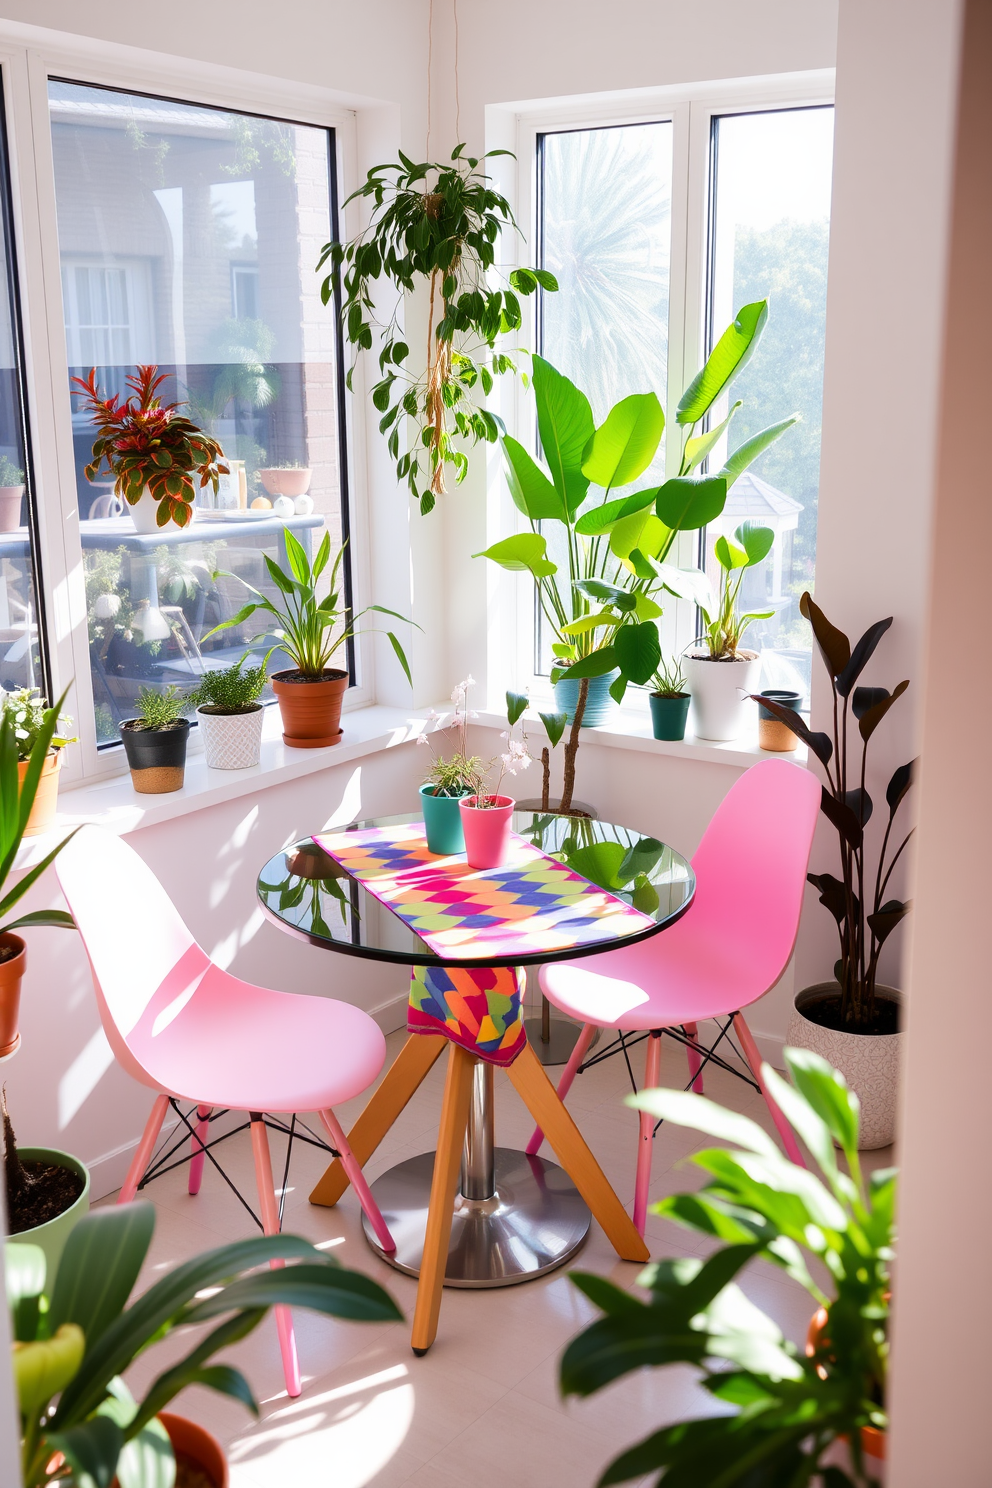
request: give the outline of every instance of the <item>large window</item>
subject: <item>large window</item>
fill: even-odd
[[[7,165],[5,124],[0,107],[0,334],[0,687],[11,690],[27,686],[45,688],[41,620],[37,602],[36,561],[29,454],[25,420],[15,262],[10,227],[9,173]]]
[[[232,471],[216,497],[207,487],[190,528],[142,536],[114,496],[110,472],[85,477],[94,430],[85,412],[73,411],[73,444],[97,741],[113,744],[141,686],[187,684],[205,669],[228,664],[244,654],[257,622],[205,639],[250,598],[243,581],[274,595],[264,555],[284,561],[284,534],[289,529],[312,551],[327,530],[335,547],[346,537],[335,316],[320,301],[315,263],[332,227],[334,196],[333,132],[325,129],[53,79],[49,93],[68,373],[85,377],[95,366],[102,391],[122,394],[137,364],[156,364],[168,377],[162,395],[187,402],[190,416],[219,440]]]
[[[560,293],[542,296],[538,328],[539,350],[588,393],[597,422],[616,401],[633,392],[656,391],[670,419],[686,383],[740,306],[767,297],[770,317],[759,348],[731,390],[743,403],[726,440],[709,455],[708,470],[718,470],[728,453],[761,428],[798,412],[798,423],[733,484],[723,517],[678,554],[682,563],[699,562],[713,574],[713,539],[750,518],[772,527],[777,537],[768,559],[748,573],[741,596],[748,609],[773,610],[772,618],[754,625],[746,638],[763,655],[762,686],[789,686],[808,693],[811,656],[809,630],[799,613],[798,598],[814,582],[833,114],[829,105],[730,112],[695,102],[676,107],[670,120],[536,132],[538,234],[543,263],[559,277]],[[688,603],[666,605],[663,640],[666,650],[686,647],[698,630]],[[547,674],[551,661],[537,618],[536,672]],[[665,444],[643,482],[665,480]],[[726,399],[712,414],[714,424],[727,414]],[[552,558],[556,533],[549,531]]]

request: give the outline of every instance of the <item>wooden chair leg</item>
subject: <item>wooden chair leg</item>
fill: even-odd
[[[414,1354],[425,1354],[436,1337],[456,1192],[468,1119],[476,1058],[459,1045],[451,1043],[432,1184],[423,1254],[420,1271],[411,1342]]]
[[[651,1258],[648,1249],[606,1178],[558,1095],[533,1049],[528,1044],[508,1069],[510,1079],[566,1171],[621,1259],[642,1262]]]
[[[348,1135],[348,1142],[358,1166],[364,1166],[423,1081],[449,1041],[442,1035],[411,1035]],[[333,1207],[347,1188],[349,1180],[340,1159],[335,1159],[321,1176],[310,1195],[311,1204]]]

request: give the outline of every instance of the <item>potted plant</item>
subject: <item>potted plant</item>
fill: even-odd
[[[516,804],[513,798],[500,794],[500,788],[505,775],[515,776],[530,765],[531,759],[525,739],[514,739],[512,722],[503,737],[507,747],[501,755],[484,766],[477,762],[465,777],[470,792],[459,799],[458,806],[461,815],[467,863],[474,868],[483,869],[501,866],[508,853],[512,815]],[[490,789],[487,778],[498,763],[499,769],[495,785]]]
[[[663,658],[652,679],[652,690],[649,695],[649,701],[654,739],[670,741],[679,741],[684,739],[689,706],[691,699],[686,687],[681,658],[676,657],[668,661]]]
[[[434,853],[447,856],[465,851],[465,842],[458,802],[472,792],[482,762],[480,757],[467,755],[467,726],[469,717],[474,716],[468,709],[468,692],[475,680],[470,676],[453,688],[451,699],[455,706],[450,726],[455,732],[453,753],[447,757],[439,755],[431,735],[447,731],[448,718],[431,709],[427,715],[430,728],[418,735],[417,743],[430,748],[432,758],[427,778],[419,788],[428,849]]]
[[[279,465],[258,469],[258,475],[267,493],[274,498],[282,496],[294,500],[307,494],[312,476],[311,468],[295,462],[287,462]]]
[[[79,828],[75,828],[38,863],[26,871],[10,889],[6,887],[24,837],[66,694],[62,694],[40,723],[23,776],[19,770],[18,748],[13,717],[5,709],[0,712],[0,815],[0,1059],[12,1054],[19,1044],[18,1023],[21,985],[26,966],[26,946],[15,930],[42,925],[73,929],[75,924],[67,912],[58,910],[36,910],[4,923],[4,919],[40,877]]]
[[[326,531],[312,565],[298,539],[287,528],[284,539],[290,572],[285,572],[269,555],[262,556],[282,600],[272,601],[244,579],[240,581],[258,598],[244,606],[236,615],[214,628],[208,635],[242,624],[260,610],[272,616],[277,624],[253,639],[259,640],[273,635],[294,666],[273,674],[270,679],[282,716],[284,743],[295,748],[315,748],[337,744],[341,737],[340,717],[343,698],[349,684],[349,672],[327,665],[343,646],[358,633],[358,622],[371,611],[404,620],[403,616],[376,603],[351,616],[337,586],[344,546],[338,552],[330,572],[329,591],[322,600],[317,598],[317,584],[330,558],[330,535]],[[387,629],[386,634],[406,676],[412,682],[407,657],[396,635]]]
[[[758,1123],[692,1093],[648,1090],[627,1101],[652,1115],[735,1143],[738,1150],[711,1147],[688,1158],[710,1176],[701,1191],[670,1196],[654,1206],[654,1212],[705,1237],[707,1256],[654,1262],[637,1280],[649,1295],[644,1301],[599,1276],[573,1273],[573,1279],[603,1315],[570,1343],[560,1363],[562,1393],[587,1396],[638,1368],[685,1362],[697,1368],[702,1387],[721,1404],[720,1413],[665,1426],[613,1461],[599,1478],[600,1487],[663,1472],[665,1481],[733,1488],[820,1483],[826,1488],[876,1488],[886,1426],[887,1333],[897,1175],[892,1169],[863,1176],[858,1159],[858,1102],[841,1075],[809,1050],[785,1049],[791,1084],[765,1064],[762,1071],[780,1108],[810,1152],[819,1173],[794,1166]],[[809,1291],[818,1311],[805,1352],[786,1340],[775,1323],[746,1298],[733,1279],[756,1257],[777,1266]],[[847,1172],[838,1167],[835,1142],[847,1158]]]
[[[4,1170],[8,1235],[38,1246],[44,1251],[49,1274],[54,1275],[69,1233],[89,1210],[90,1177],[86,1166],[73,1156],[58,1149],[31,1147],[18,1148],[7,1105],[5,1086],[0,1094],[4,1151]]]
[[[187,697],[173,684],[163,691],[147,686],[140,688],[136,701],[139,715],[121,723],[119,727],[135,791],[139,793],[171,793],[183,787],[190,720],[182,716],[189,705]]]
[[[337,277],[344,268],[341,313],[345,338],[360,351],[373,349],[373,330],[380,336],[380,378],[371,393],[397,471],[426,515],[445,490],[445,468],[449,467],[459,483],[469,468],[464,443],[496,442],[501,422],[475,399],[490,393],[496,376],[517,370],[511,356],[496,349],[500,335],[520,329],[522,316],[518,295],[557,290],[556,278],[544,269],[522,268],[511,271],[507,289],[490,286],[501,231],[516,226],[510,205],[478,167],[489,157],[511,152],[496,149],[479,158],[463,155],[464,144],[458,144],[448,164],[414,162],[400,151],[398,162],[372,167],[365,183],[347,199],[364,198],[373,203],[369,223],[350,243],[329,242],[322,250],[317,267],[332,266],[320,289],[326,305],[338,291]],[[395,313],[385,326],[374,317],[372,284],[384,277],[399,291],[413,291],[420,282],[429,294],[428,356],[426,368],[414,373],[406,365],[410,353]],[[402,416],[412,419],[415,430],[404,453],[399,453]],[[353,367],[345,380],[352,388]]]
[[[685,664],[693,702],[694,730],[698,738],[720,741],[732,740],[740,735],[747,720],[747,705],[758,684],[761,665],[759,653],[741,648],[743,634],[754,619],[768,618],[774,611],[738,613],[737,603],[745,572],[766,558],[774,542],[774,530],[747,520],[736,529],[733,541],[722,535],[715,540],[714,555],[721,571],[719,593],[705,592],[696,595],[704,623],[705,651],[690,653]]]
[[[187,698],[187,705],[195,705],[198,722],[203,731],[206,765],[211,768],[230,769],[248,768],[259,764],[264,709],[259,699],[267,681],[265,658],[257,666],[244,668],[248,653],[229,668],[204,672],[197,686]]]
[[[7,1248],[7,1297],[13,1313],[13,1371],[21,1413],[21,1463],[24,1488],[45,1488],[54,1481],[110,1483],[116,1476],[121,1488],[158,1488],[171,1481],[172,1442],[187,1457],[203,1436],[162,1423],[158,1416],[184,1387],[194,1384],[242,1402],[256,1417],[259,1411],[247,1380],[233,1365],[210,1363],[213,1355],[254,1331],[272,1305],[303,1306],[326,1316],[371,1322],[402,1320],[402,1315],[385,1290],[364,1274],[347,1270],[302,1238],[282,1234],[237,1241],[201,1255],[169,1271],[126,1306],[148,1252],[155,1224],[154,1206],[141,1202],[98,1210],[81,1221],[70,1234],[56,1272],[47,1274],[43,1254],[33,1245],[10,1244]],[[141,1352],[184,1328],[211,1324],[178,1362],[170,1362],[138,1403],[120,1377]],[[201,1475],[176,1478],[176,1488],[224,1488],[225,1478],[215,1468],[221,1451],[214,1443],[211,1462],[194,1463]]]
[[[216,497],[220,474],[229,474],[220,445],[179,412],[185,403],[162,403],[157,391],[167,379],[155,366],[140,366],[126,380],[134,395],[122,401],[116,394],[105,400],[100,397],[94,367],[86,380],[74,376],[75,391],[99,432],[92,448],[92,461],[84,468],[88,480],[93,481],[105,461],[115,479],[115,493],[127,503],[137,531],[150,534],[168,527],[184,528],[192,522],[196,492],[210,484]]]
[[[542,614],[552,636],[552,679],[558,709],[566,713],[572,726],[565,748],[565,782],[560,809],[569,811],[581,727],[606,721],[611,701],[621,702],[628,684],[646,685],[662,660],[657,628],[663,593],[695,598],[703,577],[695,570],[681,570],[668,560],[679,532],[701,529],[723,511],[729,487],[748,466],[796,421],[791,417],[757,433],[736,451],[716,475],[697,474],[742,404],[736,402],[725,419],[711,430],[694,433],[753,354],[768,317],[766,300],[742,308],[680,400],[669,439],[678,438],[678,475],[658,485],[620,497],[615,492],[637,481],[657,454],[665,424],[663,409],[655,393],[635,394],[620,401],[596,429],[588,398],[544,359],[534,356],[533,382],[539,436],[547,463],[546,471],[509,435],[502,440],[508,484],[513,501],[532,528],[502,540],[479,554],[510,570],[531,573]],[[544,523],[553,521],[565,529],[556,543],[568,553],[567,577],[549,557]]]
[[[803,702],[802,694],[786,689],[766,689],[754,699],[758,704],[758,742],[761,749],[771,752],[791,752],[797,748],[800,741],[798,736],[767,707],[768,700],[798,712]]]
[[[839,835],[841,875],[809,873],[808,878],[838,926],[840,955],[834,966],[834,979],[799,991],[787,1036],[791,1043],[816,1050],[842,1071],[861,1101],[861,1144],[865,1150],[890,1144],[894,1136],[900,1046],[898,990],[878,982],[880,955],[883,945],[909,911],[909,903],[887,896],[892,873],[912,835],[911,830],[893,852],[892,843],[896,815],[912,784],[914,763],[898,766],[885,789],[887,817],[874,871],[869,857],[865,830],[875,806],[865,787],[868,744],[880,723],[910,684],[902,680],[891,693],[884,688],[855,685],[893,618],[875,622],[852,648],[848,637],[831,624],[806,592],[799,607],[809,621],[832,683],[832,734],[810,730],[796,711],[765,699],[765,706],[809,747],[828,777],[822,796],[822,811]],[[856,722],[857,734],[849,755],[851,723]]]
[[[0,457],[0,532],[14,532],[21,524],[21,513],[25,484],[25,472],[11,461],[8,456],[4,455]]]
[[[62,751],[68,744],[78,742],[69,733],[73,720],[67,715],[55,715],[55,732],[51,735],[48,752],[45,756],[34,799],[23,835],[34,836],[49,830],[54,824],[58,792],[58,779],[62,761]],[[0,713],[11,716],[18,759],[18,780],[24,782],[35,745],[51,711],[36,688],[26,688],[6,693],[0,689]]]

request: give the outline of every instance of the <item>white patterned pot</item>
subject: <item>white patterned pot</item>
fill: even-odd
[[[257,703],[252,711],[235,714],[224,714],[207,711],[203,708],[197,708],[197,719],[203,731],[205,755],[208,767],[230,770],[248,768],[259,764],[261,736],[264,717],[264,707]]]
[[[859,1150],[871,1150],[889,1145],[895,1138],[899,1065],[903,1034],[899,1032],[879,1035],[851,1033],[824,1027],[803,1015],[803,1008],[830,995],[839,995],[836,982],[810,986],[797,995],[786,1038],[786,1046],[808,1049],[820,1055],[843,1074],[860,1101]],[[879,985],[876,989],[876,996],[887,1001],[901,1002],[901,995],[896,989]]]
[[[701,739],[717,741],[732,741],[744,732],[755,705],[749,701],[749,696],[758,690],[762,662],[756,652],[742,650],[735,659],[714,660],[704,654],[693,654],[686,658],[687,689],[691,695],[691,716],[694,735]]]

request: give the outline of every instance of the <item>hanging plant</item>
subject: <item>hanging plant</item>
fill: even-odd
[[[370,225],[348,244],[326,243],[316,267],[332,266],[320,289],[325,305],[333,298],[335,273],[344,267],[342,317],[345,336],[358,352],[373,349],[373,329],[380,333],[379,379],[371,393],[399,480],[405,480],[425,515],[445,491],[445,468],[450,467],[458,484],[468,471],[468,456],[454,441],[495,443],[503,424],[477,400],[491,391],[496,376],[518,370],[508,353],[496,349],[499,336],[519,329],[523,320],[518,296],[558,288],[556,278],[544,269],[520,268],[510,272],[507,288],[491,288],[486,277],[494,265],[498,235],[506,225],[517,230],[510,204],[479,169],[480,159],[462,155],[464,145],[458,144],[448,165],[413,162],[400,150],[398,162],[371,168],[366,182],[347,199],[370,198],[374,203]],[[394,315],[386,325],[376,319],[370,286],[383,276],[400,290],[412,291],[420,280],[429,286],[430,304],[426,367],[421,374],[407,368],[410,351]],[[400,452],[400,413],[413,420],[417,431],[408,451]],[[494,149],[480,160],[512,152]],[[345,382],[352,388],[353,363]]]

